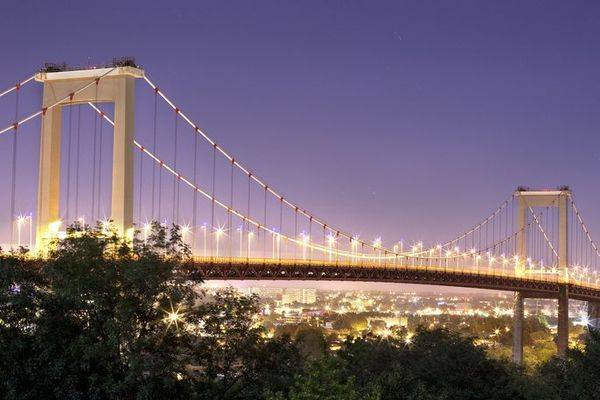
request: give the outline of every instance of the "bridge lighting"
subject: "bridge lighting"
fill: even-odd
[[[48,232],[52,235],[57,235],[59,232],[60,228],[62,224],[62,220],[59,220],[49,223],[48,228]]]
[[[202,225],[203,235],[203,256],[206,257],[207,255],[207,224],[206,222]]]
[[[247,247],[248,257],[250,253],[251,243],[252,239],[254,235],[254,233],[253,231],[249,231],[247,235]]]
[[[18,231],[17,237],[18,235],[17,246],[20,247],[21,245],[21,233],[22,227],[27,221],[28,220],[30,221],[29,230],[30,230],[30,234],[29,247],[31,247],[32,241],[31,237],[32,235],[31,230],[32,232],[31,221],[31,216],[27,216],[19,215],[16,220],[17,226],[17,233]]]
[[[357,238],[353,237],[350,240],[351,248],[351,252],[353,256],[354,261],[355,260],[357,259],[357,254],[356,256],[357,250],[358,242]]]
[[[100,220],[101,228],[104,232],[105,233],[109,230],[110,226],[110,221],[105,219],[101,221]]]
[[[306,248],[310,241],[310,237],[303,232],[300,234],[301,238],[302,254],[303,260],[306,260]]]
[[[182,239],[185,243],[186,239],[186,236],[190,233],[191,229],[190,229],[189,225],[185,225],[181,227]]]
[[[218,227],[215,232],[216,236],[216,254],[215,252],[216,257],[219,257],[219,248],[220,238],[224,233],[224,231],[222,227]]]
[[[240,259],[242,257],[243,249],[243,231],[242,226],[241,226],[237,228],[237,230],[239,234],[239,255]]]
[[[145,223],[143,226],[144,240],[144,244],[148,243],[147,242],[148,235],[151,230],[152,226],[150,223]]]
[[[327,238],[328,247],[329,251],[329,262],[333,261],[332,260],[332,253],[334,246],[335,248],[335,243],[336,241],[335,236],[334,236],[330,233],[328,237]]]

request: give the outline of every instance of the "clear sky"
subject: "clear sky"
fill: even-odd
[[[112,1],[8,1],[2,3],[0,87],[6,87],[50,61],[79,65],[109,62],[115,56],[131,55],[189,115],[224,147],[285,195],[337,225],[367,237],[381,236],[389,242],[396,240],[436,242],[452,236],[488,214],[518,186],[547,187],[569,184],[593,233],[600,236],[600,189],[597,178],[600,164],[600,3],[593,1],[408,1]],[[7,177],[7,137],[0,137],[4,181]],[[22,174],[35,178],[37,162],[19,161],[32,166]],[[26,209],[34,196],[25,195],[20,204]]]

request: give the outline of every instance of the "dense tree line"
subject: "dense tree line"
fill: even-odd
[[[211,296],[203,293],[178,227],[168,230],[156,223],[146,240],[124,241],[106,227],[89,228],[78,225],[70,227],[66,238],[53,241],[43,259],[28,257],[25,251],[0,254],[0,399],[185,399],[354,400],[397,399],[401,400],[484,399],[598,399],[600,379],[600,336],[590,333],[585,351],[573,350],[566,361],[553,359],[532,374],[516,368],[509,362],[489,358],[484,348],[475,344],[473,338],[443,329],[430,330],[420,329],[410,338],[402,335],[385,338],[370,336],[348,339],[337,353],[329,352],[321,331],[307,326],[290,336],[267,338],[258,318],[258,298],[241,296],[233,290],[224,290]]]

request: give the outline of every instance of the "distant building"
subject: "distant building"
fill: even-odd
[[[296,288],[286,288],[283,292],[281,299],[281,303],[285,305],[288,304],[298,303],[305,304],[314,304],[316,301],[316,289]]]
[[[283,288],[265,287],[249,287],[250,288],[241,289],[245,295],[250,295],[254,294],[258,296],[262,299],[274,299],[276,300],[280,298],[283,292]]]

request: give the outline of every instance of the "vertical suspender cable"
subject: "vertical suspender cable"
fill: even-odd
[[[99,146],[98,169],[98,186],[97,197],[98,195],[97,206],[98,211],[97,214],[98,218],[101,218],[101,214],[102,184],[102,167],[103,161],[102,163],[103,151],[103,136],[104,112],[100,112],[99,131]]]
[[[298,237],[298,207],[296,207],[295,210],[294,232],[294,239],[297,239]],[[294,248],[294,259],[297,260],[297,245],[295,245]]]
[[[143,186],[143,150],[139,152],[139,172],[138,176],[139,182],[138,207],[138,227],[141,227],[142,221],[142,208]]]
[[[248,188],[247,199],[247,212],[246,216],[248,220],[247,223],[247,233],[248,237],[247,242],[247,258],[249,258],[250,252],[250,241],[249,237],[250,233],[250,225],[249,218],[250,220],[251,190],[251,181],[252,175],[250,172],[248,175],[248,185],[247,190]]]
[[[70,214],[70,190],[71,182],[70,184],[71,168],[71,162],[72,124],[72,112],[73,106],[71,103],[69,106],[69,113],[68,117],[69,119],[68,123],[67,140],[67,171],[66,194],[66,223],[69,224],[71,223]]]
[[[157,138],[157,104],[158,90],[155,90],[154,106],[153,127],[153,139],[152,150],[153,154],[157,154],[156,152]],[[155,191],[156,171],[156,163],[152,163],[152,182],[151,205],[151,217],[154,218],[155,214],[155,195],[156,195]],[[160,216],[157,221],[160,223]]]
[[[309,219],[309,236],[308,240],[309,250],[309,264],[311,263],[312,259],[312,248],[311,244],[312,236],[312,216],[310,216]]]
[[[92,188],[91,211],[91,222],[94,226],[96,222],[95,217],[95,206],[96,192],[95,194],[96,186],[96,167],[97,145],[97,132],[98,114],[94,112],[93,144],[92,149],[93,153],[92,184]],[[95,99],[96,100],[94,104],[97,104],[97,100],[98,86],[99,80],[97,79],[95,88],[96,92]]]
[[[81,117],[81,105],[78,105],[77,127],[76,148],[76,166],[75,189],[75,218],[79,218],[79,178],[80,174],[79,170],[80,158],[80,137],[81,131],[80,133]]]
[[[174,224],[178,224],[178,209],[179,211],[178,202],[178,176],[175,174],[173,174],[173,180],[172,203],[172,219]],[[175,111],[174,128],[174,145],[173,143],[174,151],[174,169],[177,173],[177,158],[178,136],[178,110],[176,107]]]
[[[230,186],[230,200],[228,212],[228,224],[230,233],[229,246],[229,257],[232,257],[233,234],[233,228],[232,223],[233,225],[232,213],[229,211],[234,208],[233,201],[234,178],[234,165],[235,161],[232,159],[231,163]]]
[[[283,235],[282,223],[283,225],[283,197],[281,197],[280,200],[280,208],[279,229],[279,233]],[[281,236],[278,236],[277,241],[277,252],[279,260],[281,260]]]
[[[268,186],[265,186],[264,195],[264,217],[263,226],[266,228],[267,226],[267,198]],[[263,258],[266,258],[266,244],[267,238],[266,229],[265,231],[263,235]]]
[[[192,213],[193,211],[192,220],[192,252],[194,252],[196,245],[197,218],[197,190],[193,190],[193,208]],[[197,179],[197,149],[198,135],[194,133],[194,148],[193,177],[194,185],[199,186]]]
[[[11,247],[14,242],[15,207],[16,187],[16,175],[17,161],[18,133],[18,128],[19,102],[20,84],[16,84],[15,105],[15,116],[14,131],[12,147],[12,159],[11,182],[11,190],[10,213],[10,239]]]
[[[212,177],[211,210],[211,235],[213,235],[215,228],[215,198],[216,192],[215,194],[216,176],[216,151],[217,145],[216,147],[216,143],[213,147],[213,164]],[[214,253],[213,254],[214,245],[213,240],[211,240],[211,257]]]

